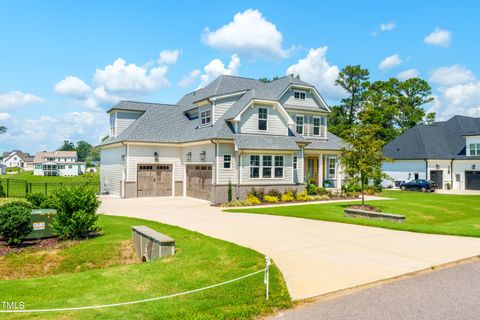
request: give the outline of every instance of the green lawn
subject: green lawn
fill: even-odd
[[[104,231],[104,235],[60,250],[62,258],[60,264],[52,272],[57,274],[42,277],[0,281],[0,285],[3,301],[24,301],[27,309],[72,307],[122,302],[155,297],[199,288],[241,276],[263,268],[265,264],[263,256],[255,251],[180,228],[149,221],[121,217],[101,216],[98,222]],[[18,314],[6,318],[13,319],[205,319],[250,319],[270,313],[277,308],[286,308],[292,305],[280,271],[274,265],[271,270],[271,295],[268,303],[264,299],[263,273],[247,279],[210,290],[179,297],[142,304],[101,309],[58,313]],[[147,263],[123,264],[122,259],[113,258],[120,255],[126,241],[131,238],[131,225],[146,225],[176,239],[176,253],[174,257]],[[19,267],[31,265],[27,260],[16,257],[6,258]],[[35,253],[31,252],[24,257]]]
[[[32,171],[22,171],[16,174],[0,175],[0,179],[12,179],[25,180],[29,182],[40,182],[38,183],[47,182],[63,182],[65,183],[72,182],[99,181],[99,174],[97,173],[93,174],[89,173],[83,175],[67,177],[59,176],[34,176]]]
[[[345,218],[342,210],[349,205],[359,203],[349,202],[276,207],[260,208],[245,208],[224,210],[230,212],[240,212],[276,215],[321,220],[355,224],[372,226],[392,229],[426,233],[445,234],[480,237],[480,195],[451,195],[431,193],[391,191],[383,191],[379,196],[393,198],[395,200],[385,200],[367,201],[366,203],[380,208],[384,212],[405,215],[407,221],[403,224],[357,218]]]

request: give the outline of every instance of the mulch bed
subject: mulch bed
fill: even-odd
[[[312,200],[302,201],[296,200],[288,202],[284,202],[280,201],[276,203],[272,203],[262,202],[261,204],[255,205],[253,206],[260,206],[265,205],[265,206],[269,205],[290,204],[303,203],[316,202],[321,201],[326,202],[334,200],[351,200],[358,199],[358,197],[346,197],[348,196],[341,197],[338,196],[334,197],[329,198],[331,199],[325,200]],[[248,208],[248,206],[236,207],[224,207],[222,203],[211,203],[210,206],[215,207],[234,208]]]
[[[27,240],[19,246],[11,246],[7,245],[5,241],[0,241],[0,257],[10,253],[19,253],[25,250],[30,249],[46,249],[57,246],[61,240],[58,238],[44,238],[46,239],[31,240]]]
[[[368,211],[377,212],[381,212],[381,209],[373,206],[367,205],[352,205],[354,206],[349,206],[348,209],[352,209]]]

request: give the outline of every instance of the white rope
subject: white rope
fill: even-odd
[[[179,296],[185,295],[210,289],[224,285],[244,279],[266,271],[268,266],[267,267],[252,273],[233,279],[220,283],[201,288],[175,294],[133,301],[117,303],[101,305],[91,306],[76,307],[66,308],[44,309],[34,309],[30,310],[26,309],[10,310],[0,310],[0,313],[29,313],[48,312],[71,311],[79,310],[96,309],[129,305],[149,302],[153,301],[166,299]]]

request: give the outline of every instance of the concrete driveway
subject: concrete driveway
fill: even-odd
[[[393,277],[480,254],[480,239],[474,238],[422,234],[345,224],[286,217],[253,214],[225,213],[221,208],[209,206],[206,201],[189,198],[147,198],[121,199],[110,197],[102,197],[102,204],[98,212],[114,215],[136,217],[178,226],[224,240],[248,247],[271,257],[283,273],[289,292],[294,300],[304,299]]]

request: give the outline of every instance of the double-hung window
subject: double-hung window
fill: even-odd
[[[469,155],[472,156],[480,156],[480,143],[471,143],[473,144],[469,144]]]
[[[275,178],[283,178],[284,172],[284,156],[275,156],[275,160],[274,175]]]
[[[297,156],[293,156],[293,169],[295,169],[296,171],[297,167],[298,158]]]
[[[336,175],[336,158],[332,157],[330,158],[328,158],[328,168],[329,178],[331,179],[335,179]]]
[[[260,176],[260,156],[258,155],[251,155],[250,158],[250,178],[259,178]]]
[[[258,130],[265,131],[267,130],[268,108],[259,108],[258,111]]]
[[[295,91],[294,94],[295,99],[298,99],[305,100],[306,97],[305,92],[299,91]]]
[[[206,111],[201,111],[200,116],[200,123],[202,126],[209,125],[211,122],[211,110],[204,110]]]
[[[320,117],[313,117],[313,135],[316,136],[320,136],[320,130],[321,124]]]
[[[303,115],[297,115],[296,118],[296,132],[299,134],[303,134],[303,129],[304,119]]]
[[[226,169],[231,169],[232,156],[230,155],[224,155],[223,158],[223,168]]]
[[[271,178],[272,176],[272,156],[268,156],[264,155],[263,157],[262,155],[262,178]]]

